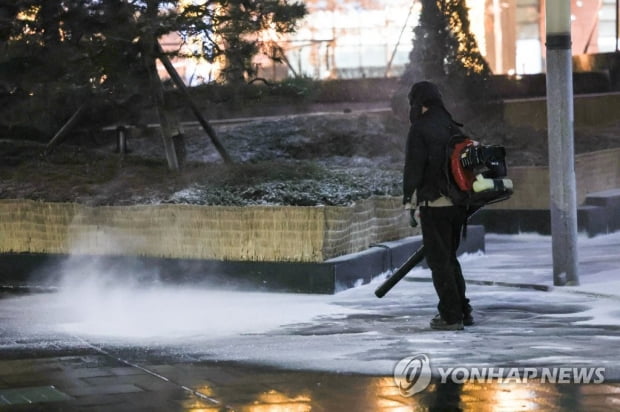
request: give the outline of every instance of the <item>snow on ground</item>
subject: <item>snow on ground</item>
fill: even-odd
[[[591,238],[579,237],[581,286],[552,288],[549,292],[520,288],[469,284],[468,294],[475,309],[476,325],[460,332],[438,332],[429,329],[428,322],[436,312],[436,297],[426,269],[416,268],[382,299],[375,298],[374,291],[382,279],[331,296],[272,293],[255,293],[166,286],[141,287],[136,283],[103,280],[105,270],[93,266],[73,269],[71,278],[61,292],[0,298],[0,350],[78,347],[86,343],[112,350],[134,347],[176,359],[240,361],[289,368],[390,375],[397,360],[413,354],[428,353],[434,367],[467,366],[586,366],[607,368],[607,379],[620,377],[620,233]],[[518,284],[553,284],[550,237],[529,235],[487,235],[487,253],[469,255],[461,259],[466,278],[473,280],[490,280]]]

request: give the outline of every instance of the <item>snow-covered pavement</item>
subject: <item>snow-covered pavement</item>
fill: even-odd
[[[579,237],[580,287],[552,287],[551,241],[549,237],[534,235],[486,235],[486,254],[463,256],[461,260],[467,280],[550,286],[549,291],[474,283],[468,285],[468,293],[475,310],[476,325],[459,332],[437,332],[427,326],[435,311],[436,297],[426,269],[416,268],[382,299],[375,298],[374,291],[382,279],[331,296],[241,292],[166,286],[144,288],[136,283],[112,284],[104,279],[102,267],[75,267],[66,274],[66,286],[60,292],[17,296],[3,296],[0,300],[0,351],[30,350],[37,351],[91,347],[122,351],[128,348],[139,348],[150,355],[179,360],[230,360],[282,368],[391,375],[396,361],[414,354],[428,354],[434,367],[508,366],[529,367],[579,366],[604,367],[606,380],[620,380],[620,232],[594,238]]]

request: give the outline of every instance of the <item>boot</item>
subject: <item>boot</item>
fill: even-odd
[[[464,326],[462,320],[454,323],[447,323],[438,313],[430,322],[430,328],[437,330],[463,330]]]

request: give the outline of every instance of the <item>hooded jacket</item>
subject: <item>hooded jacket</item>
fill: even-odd
[[[403,179],[403,203],[410,203],[415,191],[417,202],[438,200],[446,186],[446,177],[444,173],[444,166],[446,159],[446,148],[452,134],[452,127],[455,123],[450,114],[445,108],[439,90],[435,84],[424,81],[413,85],[409,95],[409,100],[411,108],[410,115],[411,124],[407,138],[405,163]],[[425,106],[428,110],[422,113],[422,106]]]

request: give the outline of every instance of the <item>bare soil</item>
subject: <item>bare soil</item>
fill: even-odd
[[[130,154],[122,155],[115,152],[116,146],[113,136],[76,137],[60,146],[50,156],[42,156],[44,144],[29,141],[0,139],[0,199],[22,198],[58,202],[77,202],[90,205],[111,205],[177,203],[221,205],[344,205],[372,195],[401,195],[403,156],[408,125],[387,112],[363,113],[358,112],[283,117],[215,127],[217,134],[234,161],[231,165],[224,164],[211,142],[201,129],[190,127],[185,129],[186,159],[181,172],[168,171],[159,131],[150,129],[128,140]],[[506,146],[508,166],[543,165],[547,163],[547,147],[546,132],[525,128],[509,128],[500,122],[474,121],[467,125],[466,131],[479,140],[491,144],[500,144]],[[577,154],[620,146],[620,122],[614,125],[575,130],[575,147]]]

